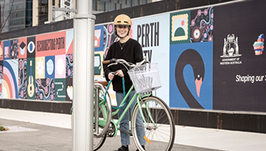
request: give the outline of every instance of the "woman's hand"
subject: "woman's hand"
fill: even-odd
[[[124,75],[122,71],[123,70],[117,70],[115,75],[117,75],[121,77],[124,77]]]
[[[110,72],[108,75],[109,80],[113,80],[115,74],[113,73],[115,72]]]
[[[108,75],[109,80],[113,80],[114,76],[117,75],[121,77],[124,77],[124,75],[122,71],[123,70],[118,70],[115,72],[110,72]]]

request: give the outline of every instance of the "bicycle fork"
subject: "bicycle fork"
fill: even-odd
[[[140,97],[140,93],[137,98],[137,101],[140,113],[145,124],[147,128],[147,129],[151,130],[152,128],[149,126],[145,118],[144,119],[143,111],[141,109],[140,101],[139,100],[141,96]],[[157,126],[154,121],[151,114],[149,109],[149,105],[146,103],[145,102],[145,107],[148,115],[151,121],[155,128],[152,129],[155,129],[157,128]],[[147,95],[147,97],[151,95],[149,94],[143,96],[146,97]]]

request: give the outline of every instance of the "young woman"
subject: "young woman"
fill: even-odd
[[[130,18],[126,14],[121,14],[116,17],[114,21],[115,33],[120,39],[119,41],[113,43],[110,47],[107,53],[105,60],[109,60],[113,58],[118,59],[123,59],[134,64],[143,60],[143,54],[142,49],[139,43],[135,40],[130,38],[129,34],[132,23]],[[124,97],[123,90],[122,81],[122,77],[124,77],[126,93],[130,89],[132,82],[130,79],[126,69],[123,65],[118,65],[107,67],[107,65],[103,65],[104,69],[105,76],[108,81],[112,79],[113,88],[116,93],[117,105],[120,105]],[[130,138],[129,134],[122,131],[120,131],[121,137],[121,142],[122,146],[117,151],[128,151],[128,145],[130,145]],[[129,119],[131,113],[127,112],[123,118],[120,123],[120,129],[129,132]],[[144,128],[141,128],[140,128],[137,133],[143,149],[146,142],[144,138],[145,132]],[[119,111],[118,116],[120,117],[128,103],[131,99],[135,93],[133,90],[126,101],[126,103]],[[143,122],[139,113],[138,116],[138,123],[143,127]],[[132,103],[131,109],[132,111],[135,103]],[[136,98],[135,101],[136,103]]]

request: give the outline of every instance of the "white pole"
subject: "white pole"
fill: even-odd
[[[93,145],[93,109],[93,93],[94,71],[94,24],[95,16],[92,15],[92,8],[88,8],[92,6],[92,0],[77,0],[77,14],[74,18],[74,51],[73,86],[74,90],[73,107],[73,144],[72,151],[92,151]]]

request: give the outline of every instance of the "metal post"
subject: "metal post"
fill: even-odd
[[[94,71],[94,24],[95,16],[92,15],[92,8],[88,8],[92,6],[92,0],[77,0],[77,9],[78,11],[74,18],[74,57],[73,86],[74,90],[73,109],[73,144],[72,151],[92,151],[93,145],[93,111],[93,93]]]

